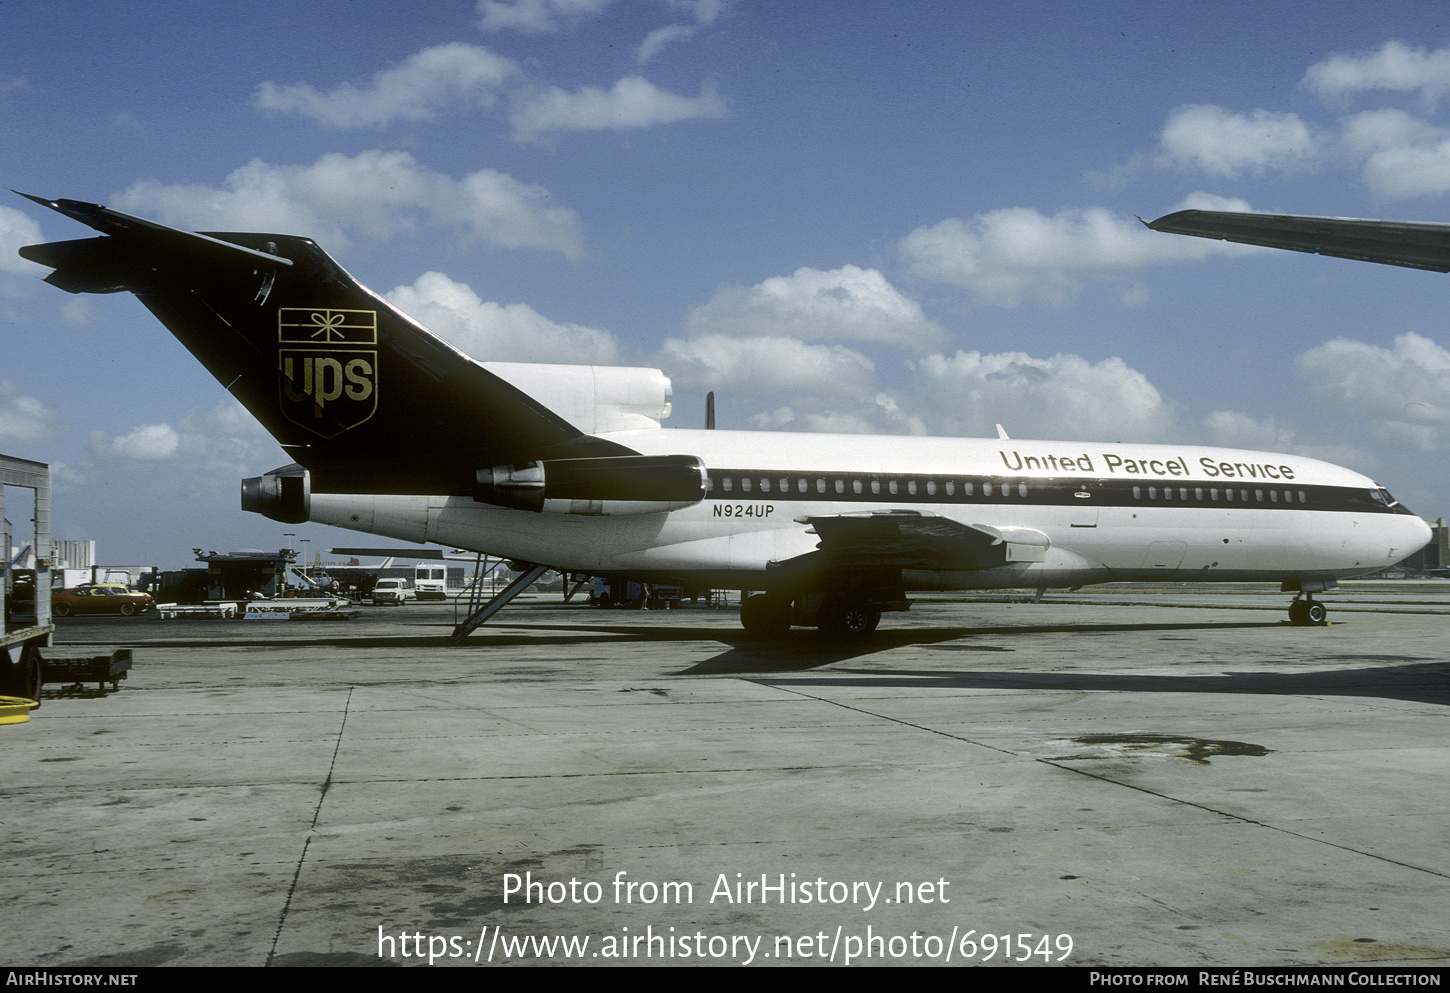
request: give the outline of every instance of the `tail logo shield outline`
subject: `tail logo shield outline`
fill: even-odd
[[[278,343],[279,405],[289,421],[326,440],[367,422],[376,413],[378,392],[377,313],[371,310],[278,307]]]

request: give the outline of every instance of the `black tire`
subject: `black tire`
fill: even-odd
[[[1307,601],[1297,599],[1289,605],[1288,612],[1290,622],[1297,625],[1301,625],[1308,624],[1309,605]]]
[[[1308,624],[1319,625],[1326,623],[1327,617],[1327,610],[1324,605],[1318,602],[1309,602],[1306,616]]]
[[[821,631],[829,635],[851,637],[863,637],[873,632],[879,623],[880,615],[864,598],[845,596],[831,596],[821,606],[819,625]]]
[[[63,603],[57,603],[52,605],[52,616],[62,618],[70,616],[72,609],[70,605]]]
[[[753,638],[768,638],[779,637],[788,632],[791,626],[791,601],[783,597],[766,594],[759,594],[748,598],[742,603],[740,615],[741,623],[747,635]]]
[[[137,609],[135,605],[130,603],[125,603],[120,605],[119,612],[124,616],[128,617],[133,616],[137,613]]]

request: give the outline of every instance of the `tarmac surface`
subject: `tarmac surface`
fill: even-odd
[[[10,966],[827,963],[1155,966],[1444,965],[1450,962],[1450,583],[1353,586],[1328,595],[1330,627],[1289,626],[1286,596],[1265,590],[1107,589],[1045,598],[924,599],[862,643],[833,643],[806,629],[764,647],[743,639],[734,610],[604,611],[539,597],[517,600],[458,648],[448,644],[453,604],[373,608],[348,623],[77,618],[59,622],[58,646],[133,647],[136,665],[116,693],[50,687],[30,723],[0,728],[5,963]]]

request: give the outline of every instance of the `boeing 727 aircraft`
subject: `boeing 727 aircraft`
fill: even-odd
[[[54,269],[46,281],[70,293],[131,291],[275,437],[295,462],[242,484],[242,508],[288,523],[317,522],[398,539],[472,549],[530,564],[524,581],[549,568],[654,582],[763,591],[743,603],[741,621],[753,635],[779,634],[794,624],[859,636],[874,629],[882,611],[906,609],[909,590],[1073,587],[1115,581],[1272,581],[1297,594],[1288,612],[1295,623],[1322,623],[1326,609],[1312,596],[1346,577],[1387,567],[1427,544],[1430,529],[1377,483],[1350,470],[1295,455],[1183,446],[660,429],[672,406],[669,382],[659,370],[478,362],[444,342],[354,280],[310,239],[273,234],[183,232],[90,203],[29,198],[101,232],[101,237],[24,247],[21,256]]]

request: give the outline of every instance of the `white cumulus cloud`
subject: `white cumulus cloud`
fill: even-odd
[[[750,398],[834,398],[875,394],[874,365],[868,358],[841,345],[813,345],[785,337],[742,338],[709,334],[686,339],[666,339],[658,363],[680,384],[703,391],[716,390],[732,396]]]
[[[894,343],[918,350],[939,346],[947,335],[941,325],[927,319],[918,303],[897,291],[878,270],[848,265],[828,272],[804,266],[790,276],[772,277],[750,288],[728,287],[720,290],[710,302],[691,309],[685,329],[692,335],[725,336],[757,338],[786,337],[810,341],[850,340]]]
[[[427,48],[410,56],[398,66],[378,72],[367,87],[344,84],[324,93],[304,83],[281,86],[269,81],[260,83],[254,101],[260,109],[300,114],[331,126],[343,128],[382,126],[400,120],[431,120],[443,108],[456,102],[485,108],[495,101],[499,87],[520,73],[515,63],[484,48],[462,43],[450,43]]]
[[[0,441],[28,442],[49,439],[57,436],[60,432],[59,418],[53,407],[42,400],[20,393],[19,387],[0,379]]]
[[[1094,363],[1078,355],[1060,354],[1045,359],[1018,352],[991,354],[959,350],[953,355],[936,354],[914,362],[916,401],[929,428],[937,434],[993,436],[997,422],[1017,437],[1133,441],[1162,440],[1172,432],[1172,414],[1159,392],[1145,376],[1116,357]]]
[[[478,0],[477,9],[480,17],[479,28],[491,32],[514,30],[526,34],[539,34],[550,33],[574,26],[583,20],[603,12],[614,0]]]
[[[1063,304],[1081,289],[1085,278],[1108,280],[1118,285],[1125,305],[1143,303],[1145,287],[1125,280],[1126,274],[1156,264],[1242,250],[1242,246],[1199,239],[1167,237],[1147,229],[1135,219],[1097,207],[1066,210],[1049,217],[1032,208],[1003,208],[968,219],[952,218],[914,230],[900,241],[900,250],[916,276],[970,289],[981,302],[1013,308],[1028,299]],[[1237,209],[1241,202],[1195,194],[1182,205],[1206,209]]]
[[[1223,447],[1284,452],[1296,451],[1296,437],[1293,430],[1277,423],[1273,417],[1258,419],[1243,411],[1215,411],[1203,418],[1202,427],[1206,433],[1205,443]]]
[[[635,129],[689,120],[723,118],[729,114],[728,104],[711,81],[704,82],[698,97],[683,96],[662,90],[640,76],[622,78],[609,90],[588,86],[574,92],[555,87],[520,95],[513,106],[510,117],[517,137],[523,141],[532,141],[552,132]]]
[[[108,439],[99,431],[93,436],[98,452],[118,457],[142,461],[156,461],[170,459],[180,448],[180,434],[169,425],[163,424],[141,425],[125,434]]]
[[[1424,450],[1441,450],[1450,446],[1450,352],[1436,342],[1413,332],[1398,336],[1390,348],[1344,338],[1336,339],[1302,353],[1296,361],[1296,370],[1316,394],[1328,402],[1373,421],[1384,434]]]
[[[749,422],[754,429],[843,434],[906,434],[923,435],[928,432],[921,419],[905,413],[894,398],[885,392],[860,400],[841,399],[843,409],[814,410],[787,406],[752,415]]]
[[[1380,461],[1373,449],[1341,437],[1329,442],[1308,440],[1292,427],[1281,423],[1273,416],[1258,418],[1244,411],[1215,411],[1203,418],[1197,426],[1185,429],[1181,440],[1218,447],[1298,454],[1371,473],[1380,466]]]
[[[43,268],[21,258],[17,253],[20,247],[44,241],[38,224],[29,215],[11,207],[0,206],[0,272],[30,275],[46,272]]]
[[[1214,176],[1235,177],[1242,173],[1261,174],[1266,170],[1311,164],[1322,148],[1322,141],[1304,121],[1295,114],[1257,110],[1247,114],[1233,113],[1214,105],[1189,105],[1174,110],[1160,136],[1160,150],[1164,163],[1200,170]]]
[[[257,159],[228,175],[219,188],[200,184],[167,186],[153,181],[137,182],[112,200],[120,210],[154,217],[173,226],[204,230],[265,230],[311,237],[325,245],[346,245],[356,236],[382,240],[424,226],[451,228],[466,240],[481,240],[501,247],[546,249],[577,257],[582,251],[582,230],[575,211],[557,205],[548,190],[487,168],[456,179],[423,166],[405,152],[372,150],[352,156],[331,153],[306,166],[275,166]]]
[[[90,433],[91,447],[97,458],[70,468],[69,482],[76,486],[94,486],[94,479],[109,479],[123,486],[123,480],[144,478],[147,492],[168,492],[184,498],[211,502],[228,496],[234,502],[237,480],[284,463],[289,459],[255,419],[235,399],[227,398],[210,405],[191,408],[172,423],[144,424],[116,437],[100,430]]]
[[[1366,185],[1377,194],[1396,197],[1433,196],[1450,191],[1450,137],[1431,142],[1383,149],[1372,154],[1366,159],[1361,175]]]
[[[1341,122],[1340,147],[1351,161],[1361,163],[1361,176],[1366,186],[1379,195],[1395,197],[1434,195],[1450,190],[1450,130],[1400,109],[1386,108],[1347,116]]]
[[[670,5],[694,16],[695,24],[673,24],[651,31],[636,51],[636,59],[642,64],[654,58],[662,49],[671,44],[689,39],[703,26],[712,25],[724,10],[724,0],[674,0]]]
[[[697,26],[677,24],[659,28],[649,33],[636,51],[637,61],[642,64],[655,57],[664,47],[675,42],[687,40],[698,30]]]
[[[575,364],[617,365],[620,361],[618,342],[609,332],[581,325],[551,321],[525,304],[502,304],[482,300],[469,286],[438,272],[427,272],[410,285],[397,287],[385,296],[390,302],[466,353],[481,361],[512,361]]]
[[[1369,90],[1384,90],[1419,93],[1431,105],[1450,89],[1450,47],[1433,50],[1417,48],[1391,40],[1375,51],[1357,55],[1335,54],[1310,67],[1300,84],[1306,89],[1324,96],[1339,97]]]

